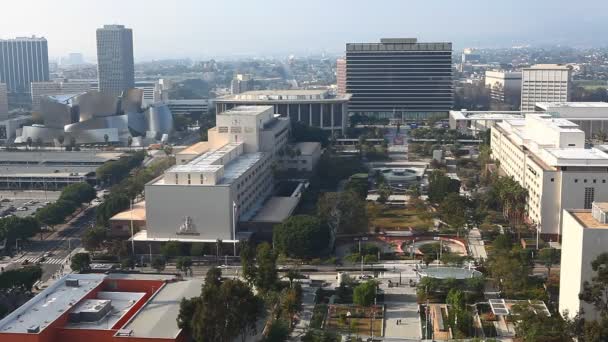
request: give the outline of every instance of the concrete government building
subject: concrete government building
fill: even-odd
[[[253,217],[262,207],[273,191],[273,183],[272,166],[287,143],[290,128],[289,119],[276,114],[272,106],[239,106],[216,115],[216,126],[208,131],[209,141],[199,143],[178,156],[177,165],[167,170],[164,175],[146,184],[145,189],[146,228],[134,235],[134,241],[161,242],[171,241],[212,242],[219,238],[225,242],[237,242],[236,226],[239,221],[245,221]]]
[[[565,65],[553,64],[538,64],[530,67],[522,69],[521,108],[522,111],[534,111],[536,103],[541,102],[566,102],[570,101],[571,81],[571,67]]]
[[[215,100],[216,108],[216,113],[221,113],[237,106],[264,105],[270,105],[274,107],[274,111],[284,117],[289,117],[293,122],[298,121],[313,127],[318,127],[332,132],[341,133],[345,131],[348,120],[348,102],[350,98],[350,94],[334,95],[330,94],[328,90],[324,89],[313,89],[309,90],[271,90],[249,91],[220,98]]]
[[[448,111],[452,109],[454,93],[452,63],[452,44],[448,42],[430,43],[417,42],[416,38],[384,38],[378,43],[350,43],[346,45],[346,92],[353,95],[349,105],[349,113],[353,113],[405,120],[416,120],[434,116],[447,117]]]
[[[608,154],[597,148],[585,148],[585,134],[577,125],[565,119],[553,118],[548,115],[539,114],[537,115],[528,115],[523,119],[507,120],[497,123],[491,130],[491,143],[492,155],[500,164],[500,171],[511,177],[528,190],[527,213],[530,222],[537,225],[541,234],[552,236],[553,240],[561,234],[562,220],[562,209],[579,208],[591,209],[593,201],[608,201]]]
[[[600,319],[600,315],[592,304],[587,303],[579,299],[579,293],[583,292],[583,282],[588,281],[595,275],[591,265],[592,261],[598,256],[607,251],[608,241],[608,202],[593,202],[591,209],[565,209],[563,213],[563,234],[561,254],[561,262],[559,294],[559,312],[562,313],[567,310],[570,318],[584,310],[584,319],[596,320]]]

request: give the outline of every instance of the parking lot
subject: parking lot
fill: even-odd
[[[11,215],[22,217],[34,215],[37,210],[47,204],[54,202],[59,196],[61,192],[41,191],[0,191],[0,217],[7,217]]]

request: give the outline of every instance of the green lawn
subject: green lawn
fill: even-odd
[[[433,220],[430,218],[422,218],[413,210],[405,208],[394,208],[385,206],[381,206],[378,216],[370,219],[370,226],[386,230],[405,230],[411,227],[418,229],[427,229],[433,226]]]

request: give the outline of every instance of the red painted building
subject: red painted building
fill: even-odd
[[[0,321],[0,342],[181,342],[186,340],[184,334],[177,326],[176,320],[181,299],[200,295],[202,280],[180,281],[169,276],[118,274],[70,274],[55,283]]]

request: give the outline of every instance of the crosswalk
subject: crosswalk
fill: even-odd
[[[13,262],[18,263],[22,263],[26,260],[28,260],[30,264],[31,263],[35,263],[39,262],[43,264],[63,264],[66,262],[66,258],[49,258],[41,256],[36,256],[24,255],[14,260],[13,261]]]

